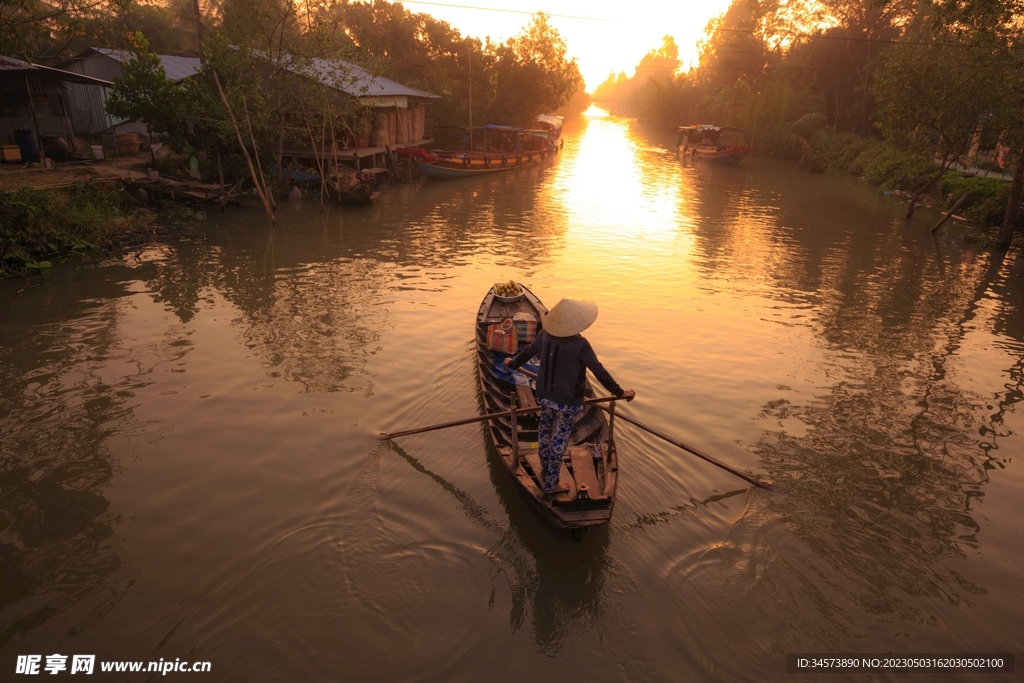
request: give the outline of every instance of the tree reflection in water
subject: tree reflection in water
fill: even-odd
[[[1021,400],[1020,375],[1024,354],[1009,371],[1011,383],[989,395],[967,388],[969,376],[955,370],[956,357],[992,289],[1001,287],[1008,274],[1001,254],[994,254],[987,264],[964,265],[948,279],[921,278],[921,268],[906,270],[886,288],[866,286],[853,275],[835,287],[841,301],[824,321],[824,336],[843,354],[830,373],[837,379],[829,394],[803,406],[781,399],[764,404],[759,418],[783,423],[798,420],[808,428],[802,436],[771,429],[752,447],[776,482],[791,495],[766,502],[811,553],[789,556],[786,562],[838,628],[847,628],[841,605],[847,601],[875,614],[893,613],[916,622],[930,618],[913,601],[918,597],[939,598],[956,605],[969,604],[987,589],[961,575],[950,561],[977,550],[980,526],[973,514],[992,470],[1006,465],[993,446],[1003,412]],[[993,320],[996,328],[1024,315],[1003,297],[1002,312]],[[816,567],[818,561],[828,562],[832,572]],[[988,416],[994,401],[1000,407]]]
[[[194,317],[201,299],[216,291],[237,307],[241,314],[235,322],[246,347],[263,362],[270,376],[302,383],[308,392],[349,391],[371,396],[374,387],[365,367],[391,324],[386,310],[396,291],[411,289],[438,291],[449,288],[441,271],[464,262],[501,240],[519,235],[530,238],[515,241],[509,265],[536,268],[550,260],[565,229],[564,216],[534,224],[530,219],[536,191],[508,194],[508,184],[522,181],[511,175],[480,184],[416,185],[397,188],[395,200],[363,211],[291,212],[283,214],[277,227],[262,224],[244,231],[211,231],[208,236],[194,235],[176,243],[150,247],[135,256],[139,276],[158,303],[164,303],[184,324]],[[277,239],[282,230],[288,239]]]
[[[111,578],[127,565],[113,529],[121,517],[111,512],[103,491],[118,472],[124,452],[114,452],[148,430],[134,418],[133,392],[150,384],[157,366],[178,361],[188,353],[188,347],[169,340],[142,361],[119,347],[118,327],[124,314],[119,302],[128,292],[121,278],[129,274],[125,268],[108,268],[106,281],[90,283],[90,293],[97,298],[80,299],[74,270],[56,274],[58,282],[12,301],[8,312],[19,324],[5,324],[0,342],[0,558],[0,608],[4,616],[0,624],[0,646],[24,636],[52,618],[84,602],[85,614],[70,626],[65,635],[72,636],[85,631],[112,610],[135,583],[135,577]]]

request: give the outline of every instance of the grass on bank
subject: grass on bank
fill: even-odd
[[[13,191],[0,191],[0,273],[26,275],[46,272],[54,262],[71,256],[111,250],[139,241],[142,233],[153,224],[152,213],[134,208],[117,192],[93,183],[83,183],[67,187],[43,189],[26,188]]]

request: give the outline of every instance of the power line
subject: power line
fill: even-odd
[[[843,41],[846,42],[861,42],[906,45],[954,47],[961,48],[984,48],[990,46],[953,43],[943,43],[928,41],[912,41],[854,37],[829,36],[825,35],[807,34],[800,34],[792,37],[795,39],[802,38]],[[760,33],[760,31],[735,29],[718,28],[714,31],[751,34]]]
[[[456,4],[424,1],[422,0],[402,0],[403,4],[423,5],[496,12],[526,15],[533,15],[537,13],[533,11],[507,9]],[[611,19],[595,17],[572,15],[554,14],[545,12],[546,15],[551,17],[593,21],[608,22],[612,21]]]

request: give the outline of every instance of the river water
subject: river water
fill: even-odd
[[[0,282],[0,679],[11,680],[20,655],[95,654],[99,660],[210,661],[211,674],[170,674],[171,678],[218,681],[807,680],[786,672],[786,652],[1021,652],[1024,600],[1021,454],[1024,441],[1024,262],[966,246],[950,229],[928,234],[936,214],[923,211],[908,225],[896,200],[845,176],[802,174],[792,164],[758,159],[722,169],[674,159],[669,140],[646,136],[628,121],[595,115],[567,124],[565,151],[546,166],[481,180],[397,185],[367,209],[283,205],[276,229],[256,209],[212,214],[170,240],[103,263],[61,267],[40,287],[17,293],[24,283]],[[380,443],[374,433],[458,419],[480,410],[472,341],[475,310],[491,283],[511,278],[527,283],[549,306],[565,295],[595,299],[602,312],[587,335],[612,376],[638,393],[627,414],[777,484],[786,494],[767,493],[623,423],[615,428],[621,461],[619,495],[611,526],[575,542],[537,520],[507,479],[478,424]],[[828,680],[901,680],[901,675],[832,674]]]

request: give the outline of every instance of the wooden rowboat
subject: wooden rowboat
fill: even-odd
[[[612,437],[613,411],[611,423],[598,404],[587,404],[576,422],[561,467],[560,482],[569,482],[570,490],[549,496],[543,492],[541,468],[537,444],[538,413],[533,413],[487,420],[488,429],[503,466],[526,499],[554,526],[572,530],[577,537],[584,529],[609,524],[614,505],[618,469],[617,454]],[[509,411],[514,397],[517,409],[537,405],[534,390],[527,386],[513,384],[494,376],[495,354],[486,347],[487,328],[521,312],[531,314],[539,321],[548,310],[532,292],[524,287],[523,297],[513,302],[499,301],[492,288],[484,298],[478,311],[476,333],[478,370],[485,413]],[[586,389],[586,397],[595,397],[588,378]]]

